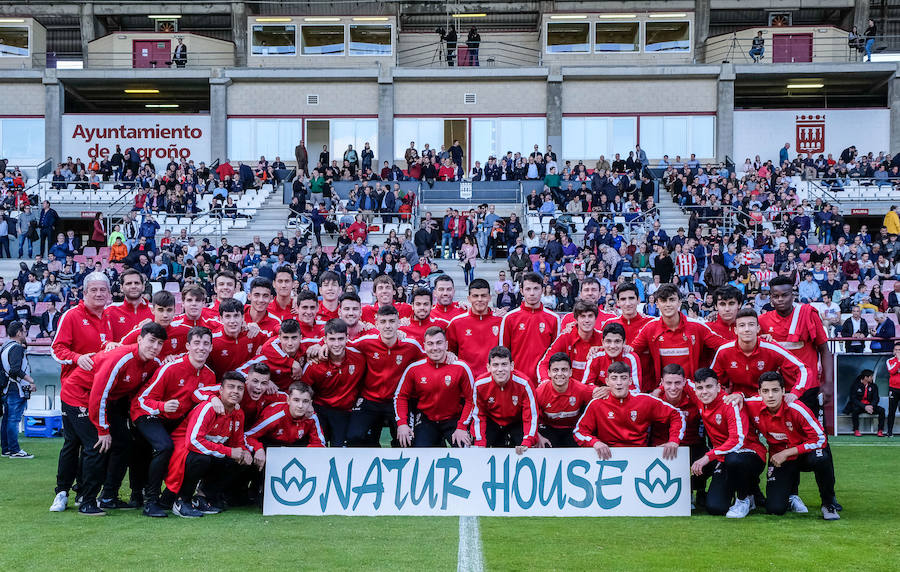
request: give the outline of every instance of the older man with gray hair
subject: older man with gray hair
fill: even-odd
[[[874,317],[877,325],[873,337],[880,340],[870,342],[870,348],[872,352],[879,352],[888,353],[893,351],[895,332],[895,326],[893,321],[889,319],[885,313],[881,312],[876,312]]]

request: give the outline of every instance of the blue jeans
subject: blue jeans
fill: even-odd
[[[474,279],[474,270],[471,266],[467,269],[469,270],[464,269],[464,281],[466,285],[469,285]]]
[[[682,283],[687,285],[690,292],[695,292],[694,283],[694,279],[693,274],[689,276],[681,276],[679,277]]]
[[[870,38],[866,41],[865,45],[866,61],[871,61],[871,57],[874,46],[875,40]]]
[[[452,253],[448,251],[450,250],[452,238],[450,232],[444,232],[442,235],[442,241],[441,245],[442,251],[439,257],[442,258],[448,258],[452,257]]]
[[[754,61],[757,62],[763,58],[764,52],[764,48],[750,48],[749,54]]]
[[[19,257],[23,258],[24,251],[23,248],[27,240],[28,253],[28,257],[31,258],[33,257],[33,242],[27,238],[25,233],[20,233],[18,239]]]
[[[17,453],[20,449],[18,438],[19,427],[27,402],[25,399],[20,396],[17,388],[10,386],[9,392],[4,398],[6,402],[5,409],[5,413],[0,424],[0,442],[2,442],[2,453]]]

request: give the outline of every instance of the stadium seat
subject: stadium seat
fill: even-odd
[[[162,290],[162,285],[160,282],[156,281],[151,281],[150,283],[151,289],[151,293],[154,294]]]
[[[765,253],[763,257],[764,261],[771,267],[774,263],[774,253]]]
[[[175,293],[179,293],[180,296],[180,292],[179,285],[177,282],[172,282],[170,281],[165,284],[164,290]]]
[[[96,257],[98,253],[97,249],[96,247],[88,246],[83,249],[83,255],[86,257]]]

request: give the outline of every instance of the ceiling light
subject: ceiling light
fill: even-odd
[[[824,84],[820,83],[801,83],[799,84],[788,84],[786,89],[819,89],[824,87]]]
[[[256,22],[291,22],[293,18],[287,17],[260,17],[255,19]]]
[[[356,17],[352,18],[354,22],[355,21],[367,21],[365,22],[372,21],[372,22],[377,21],[381,22],[384,21],[388,21],[389,19],[388,17],[384,17],[379,16],[375,17]]]
[[[0,23],[23,23],[26,21],[22,18],[0,18]]]
[[[173,19],[179,19],[183,17],[180,15],[148,15],[147,17],[150,19],[162,19],[166,20]]]
[[[306,22],[339,22],[341,18],[337,17],[308,17],[303,19]]]
[[[452,15],[453,18],[483,18],[488,15],[485,13],[457,13]]]
[[[557,14],[555,15],[551,15],[550,18],[552,20],[567,20],[586,19],[587,17],[586,15],[566,14]]]
[[[682,18],[686,17],[686,13],[652,13],[654,14],[649,14],[649,18]]]
[[[57,60],[56,65],[56,69],[83,69],[83,60]]]
[[[179,108],[179,104],[145,104],[145,108]]]
[[[629,14],[611,13],[606,14],[600,14],[599,17],[601,19],[633,19],[637,18],[637,14]]]
[[[157,94],[161,92],[157,89],[125,89],[123,93],[130,94]]]

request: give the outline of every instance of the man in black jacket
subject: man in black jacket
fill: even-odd
[[[861,310],[860,306],[856,305],[852,307],[851,316],[843,322],[841,334],[843,338],[862,338],[858,340],[845,342],[845,351],[849,353],[862,353],[865,346],[865,342],[861,340],[869,336],[869,331],[867,322],[861,318]]]
[[[53,338],[58,330],[59,321],[62,315],[58,310],[55,303],[50,303],[48,308],[40,317],[40,337],[45,338]]]
[[[878,424],[877,435],[882,438],[885,419],[885,409],[879,405],[879,394],[878,387],[874,382],[874,371],[866,369],[859,374],[851,387],[847,403],[843,412],[852,416],[852,425],[855,436],[861,436],[859,429],[859,415],[865,413],[878,416]]]

